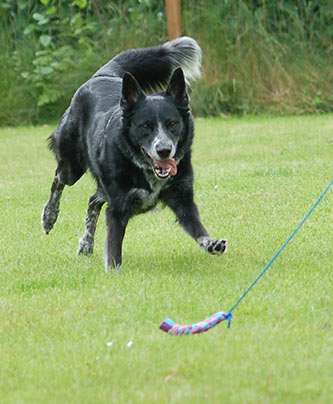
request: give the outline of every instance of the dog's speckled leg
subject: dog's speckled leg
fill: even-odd
[[[56,173],[51,189],[51,193],[49,199],[46,204],[42,213],[42,226],[46,234],[49,234],[55,223],[58,217],[59,212],[60,208],[60,201],[63,190],[65,185],[61,183]]]
[[[102,207],[105,202],[103,200],[99,199],[97,193],[90,198],[87,212],[84,232],[82,237],[79,243],[78,254],[83,254],[85,255],[92,254],[94,246],[94,236],[96,228],[97,223],[100,213]]]

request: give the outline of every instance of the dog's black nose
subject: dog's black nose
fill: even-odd
[[[156,147],[156,151],[159,156],[160,157],[165,159],[169,157],[171,153],[172,149],[171,145],[167,145],[159,144]]]

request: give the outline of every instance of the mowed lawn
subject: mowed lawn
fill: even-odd
[[[73,187],[65,189],[58,221],[49,236],[43,234],[40,223],[41,211],[48,197],[56,164],[45,143],[53,127],[2,128],[0,134],[0,403],[9,403],[329,403],[333,402],[333,339],[332,316],[333,222],[333,188],[329,191],[300,231],[261,280],[234,311],[231,328],[224,322],[207,333],[192,336],[172,337],[158,330],[159,324],[167,316],[183,324],[199,321],[219,310],[228,310],[284,242],[333,178],[333,115],[283,118],[197,119],[193,154],[196,199],[203,221],[213,236],[228,238],[227,255],[216,257],[203,253],[175,222],[173,214],[161,205],[153,211],[135,218],[129,223],[123,249],[123,267],[121,275],[104,272],[104,245],[105,223],[103,210],[96,233],[95,252],[91,257],[78,257],[76,251],[83,228],[87,202],[96,187],[88,174]]]

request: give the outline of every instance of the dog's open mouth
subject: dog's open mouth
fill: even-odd
[[[172,158],[164,160],[159,160],[150,156],[146,151],[142,148],[143,153],[150,159],[153,171],[156,177],[159,179],[165,180],[171,176],[175,176],[177,173],[177,166],[175,161],[176,160]]]
[[[173,158],[165,160],[158,160],[154,158],[152,158],[153,166],[153,170],[156,176],[160,179],[165,179],[169,177],[170,175],[174,177],[177,173],[177,167],[174,159]]]

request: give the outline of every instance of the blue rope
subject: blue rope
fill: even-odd
[[[315,203],[296,228],[293,232],[277,252],[273,257],[267,264],[257,277],[241,296],[235,304],[231,307],[226,316],[228,320],[228,328],[230,327],[232,316],[232,312],[239,304],[265,273],[281,253],[283,250],[296,234],[320,202],[333,184],[332,180]]]

